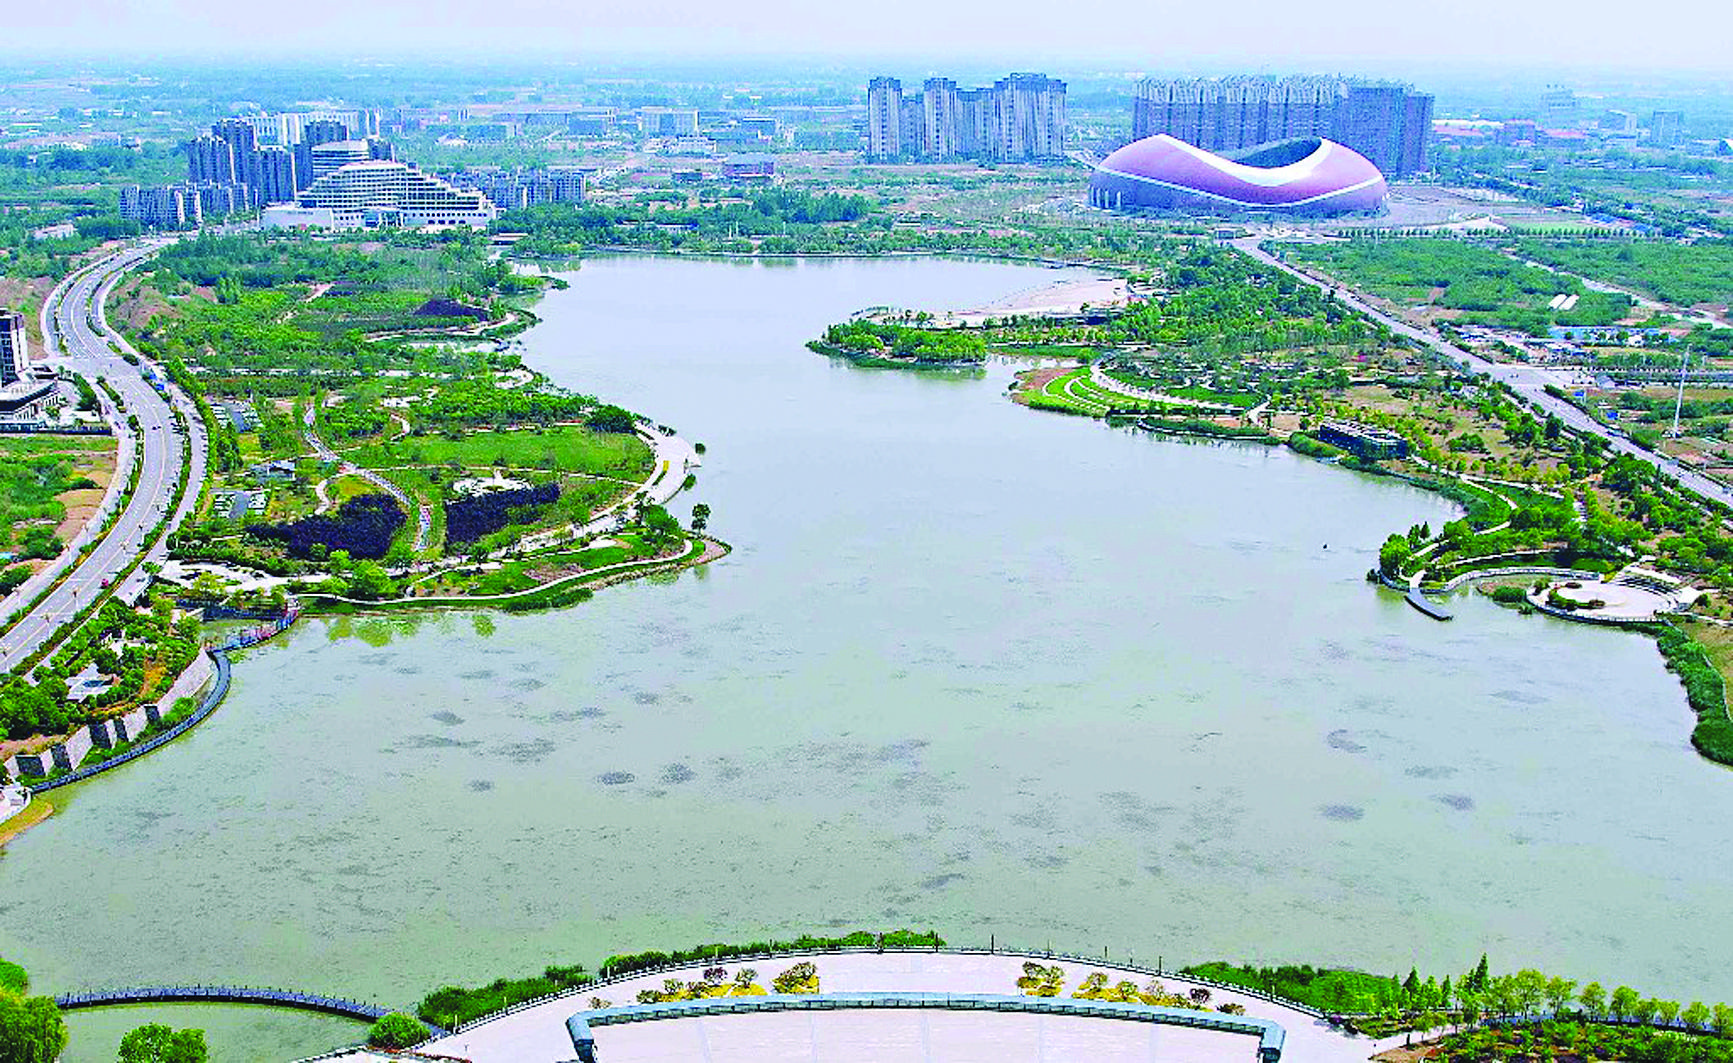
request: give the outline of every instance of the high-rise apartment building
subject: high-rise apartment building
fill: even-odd
[[[267,146],[258,149],[254,154],[254,180],[251,186],[255,203],[260,206],[264,206],[292,201],[297,191],[294,154],[292,148],[277,146]]]
[[[0,387],[10,386],[30,377],[27,333],[24,315],[15,310],[0,308]]]
[[[1284,139],[1328,137],[1360,152],[1387,175],[1398,176],[1426,170],[1433,98],[1404,85],[1358,83],[1330,77],[1234,77],[1219,79],[1146,79],[1139,83],[1133,103],[1133,132],[1136,139],[1164,133],[1211,152],[1234,151]]]
[[[1541,93],[1538,120],[1541,128],[1562,130],[1579,128],[1581,121],[1578,101],[1573,91],[1566,86],[1552,85],[1545,88]]]
[[[322,145],[353,142],[362,146],[358,159],[392,158],[391,146],[377,139],[378,114],[370,111],[318,111],[292,114],[260,115],[225,119],[212,126],[210,135],[197,137],[187,145],[189,183],[198,186],[238,183],[246,187],[251,205],[260,206],[289,202],[322,172],[315,164],[315,155]]]
[[[898,79],[880,76],[869,81],[866,155],[872,162],[905,159],[939,160],[965,158],[999,161],[1028,161],[1063,157],[1067,125],[1064,82],[1041,75],[1018,73],[1002,79],[989,88],[960,89],[952,79],[928,78],[919,94],[905,95]]]
[[[1065,83],[1041,74],[1016,73],[998,81],[994,87],[997,105],[996,143],[992,157],[1001,160],[1057,159],[1063,156],[1066,126]]]
[[[232,179],[250,187],[257,184],[256,155],[259,145],[257,135],[252,124],[244,119],[231,118],[220,121],[212,126],[212,135],[226,142],[230,150]],[[189,172],[189,178],[196,181],[205,179]]]
[[[297,190],[305,189],[317,176],[313,153],[315,148],[321,145],[349,141],[353,135],[349,126],[343,122],[331,119],[322,118],[302,122],[300,127],[301,137],[294,147],[296,168]]]
[[[1405,175],[1425,172],[1430,169],[1428,151],[1431,140],[1435,98],[1431,95],[1414,93],[1406,96],[1404,102],[1405,111],[1399,143],[1398,166],[1384,172],[1394,175]]]
[[[198,198],[200,214],[203,219],[218,219],[244,212],[249,208],[247,186],[236,183],[219,183],[211,182],[197,183],[189,182],[187,186],[195,192]]]
[[[187,146],[189,180],[195,183],[227,184],[238,180],[234,155],[229,141],[217,136],[206,134],[191,140]]]
[[[1663,147],[1677,146],[1684,139],[1683,112],[1675,110],[1653,111],[1648,124],[1648,142],[1653,145]]]
[[[136,221],[149,228],[162,229],[183,229],[199,225],[203,219],[200,195],[195,188],[184,184],[154,187],[129,186],[121,188],[119,195],[119,212],[122,218]]]
[[[867,158],[873,161],[889,161],[904,157],[904,146],[902,137],[903,121],[903,94],[900,80],[889,77],[875,77],[869,81],[868,91],[867,140]]]

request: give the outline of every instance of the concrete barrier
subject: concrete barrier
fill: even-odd
[[[1256,1058],[1262,1063],[1279,1063],[1285,1042],[1285,1029],[1273,1020],[1180,1008],[1084,999],[997,995],[888,992],[799,995],[773,994],[751,997],[723,997],[612,1008],[579,1012],[565,1020],[579,1063],[598,1063],[594,1027],[651,1021],[734,1014],[758,1014],[781,1011],[823,1011],[893,1009],[937,1009],[967,1012],[1045,1014],[1172,1025],[1257,1037]]]

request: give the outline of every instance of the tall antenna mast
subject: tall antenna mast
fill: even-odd
[[[1687,351],[1682,357],[1680,374],[1676,399],[1675,412],[1671,435],[1676,438],[1680,435],[1680,418],[1682,406],[1682,400],[1689,355]]]

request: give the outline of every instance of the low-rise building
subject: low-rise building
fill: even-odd
[[[1363,459],[1376,460],[1407,457],[1409,451],[1408,440],[1395,432],[1351,421],[1328,421],[1320,425],[1316,432],[1318,440],[1348,451]]]
[[[722,163],[722,175],[725,179],[737,181],[753,181],[768,182],[774,180],[776,174],[774,158],[769,154],[735,155]]]
[[[699,116],[697,108],[643,107],[638,112],[640,132],[646,136],[659,137],[675,137],[696,136],[699,130]]]

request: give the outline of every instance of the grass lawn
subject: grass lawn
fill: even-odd
[[[540,429],[475,431],[455,440],[443,435],[412,436],[389,443],[364,446],[345,455],[365,467],[459,464],[470,467],[490,466],[611,476],[641,481],[651,470],[651,449],[635,435],[596,432],[580,426],[564,425]]]
[[[98,504],[115,465],[116,441],[113,436],[0,436],[0,550],[16,550],[27,536],[57,531],[64,537],[72,530],[63,526],[69,511],[88,511]]]
[[[1679,627],[1705,648],[1711,663],[1725,679],[1733,675],[1733,628],[1711,624],[1686,621]]]
[[[28,829],[49,817],[54,810],[51,804],[39,797],[35,797],[28,808],[0,824],[0,847]]]
[[[359,476],[345,475],[338,478],[328,485],[327,492],[335,504],[339,505],[351,498],[364,494],[377,493],[380,489],[375,485]]]

